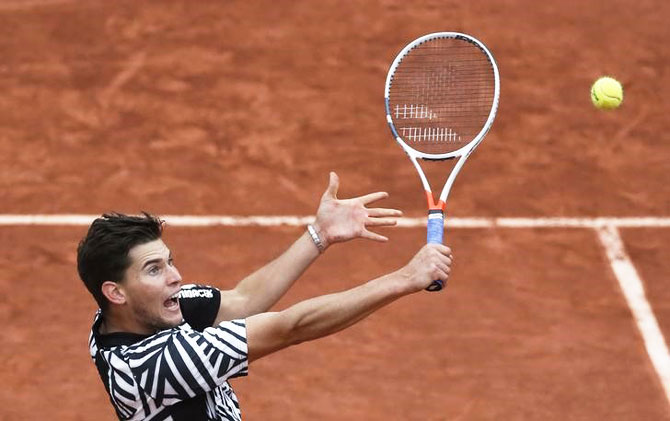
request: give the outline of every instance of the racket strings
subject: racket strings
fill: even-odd
[[[400,135],[409,146],[422,152],[434,154],[448,153],[460,148],[476,138],[488,119],[493,104],[495,92],[495,78],[492,65],[485,53],[472,43],[457,39],[445,38],[431,40],[417,46],[408,52],[399,63],[392,78],[389,94],[389,101],[391,116]]]

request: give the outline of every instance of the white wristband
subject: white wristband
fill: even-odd
[[[310,224],[311,225],[307,225],[307,229],[313,241],[319,252],[319,253],[323,253],[325,251],[325,247],[321,239],[313,226]]]

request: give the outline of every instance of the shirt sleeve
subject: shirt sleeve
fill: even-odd
[[[138,385],[159,404],[170,405],[212,390],[232,378],[246,375],[248,371],[246,328],[245,319],[223,322],[216,326],[207,328],[200,332],[184,326],[159,333],[126,349],[124,355],[127,362]]]
[[[214,324],[218,313],[221,299],[220,291],[216,288],[208,286],[191,284],[182,286],[179,297],[179,302],[184,320],[194,329],[201,332]]]

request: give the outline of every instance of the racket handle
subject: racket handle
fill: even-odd
[[[443,244],[444,224],[444,212],[439,209],[429,210],[427,225],[427,243],[430,244],[432,243]],[[444,285],[442,280],[435,280],[425,289],[432,292],[439,291],[443,289]]]

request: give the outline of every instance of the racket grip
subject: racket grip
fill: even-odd
[[[432,243],[443,244],[444,224],[444,212],[439,209],[429,210],[427,225],[427,243],[430,244]],[[442,280],[435,280],[425,289],[432,292],[439,291],[443,289],[444,285]]]

